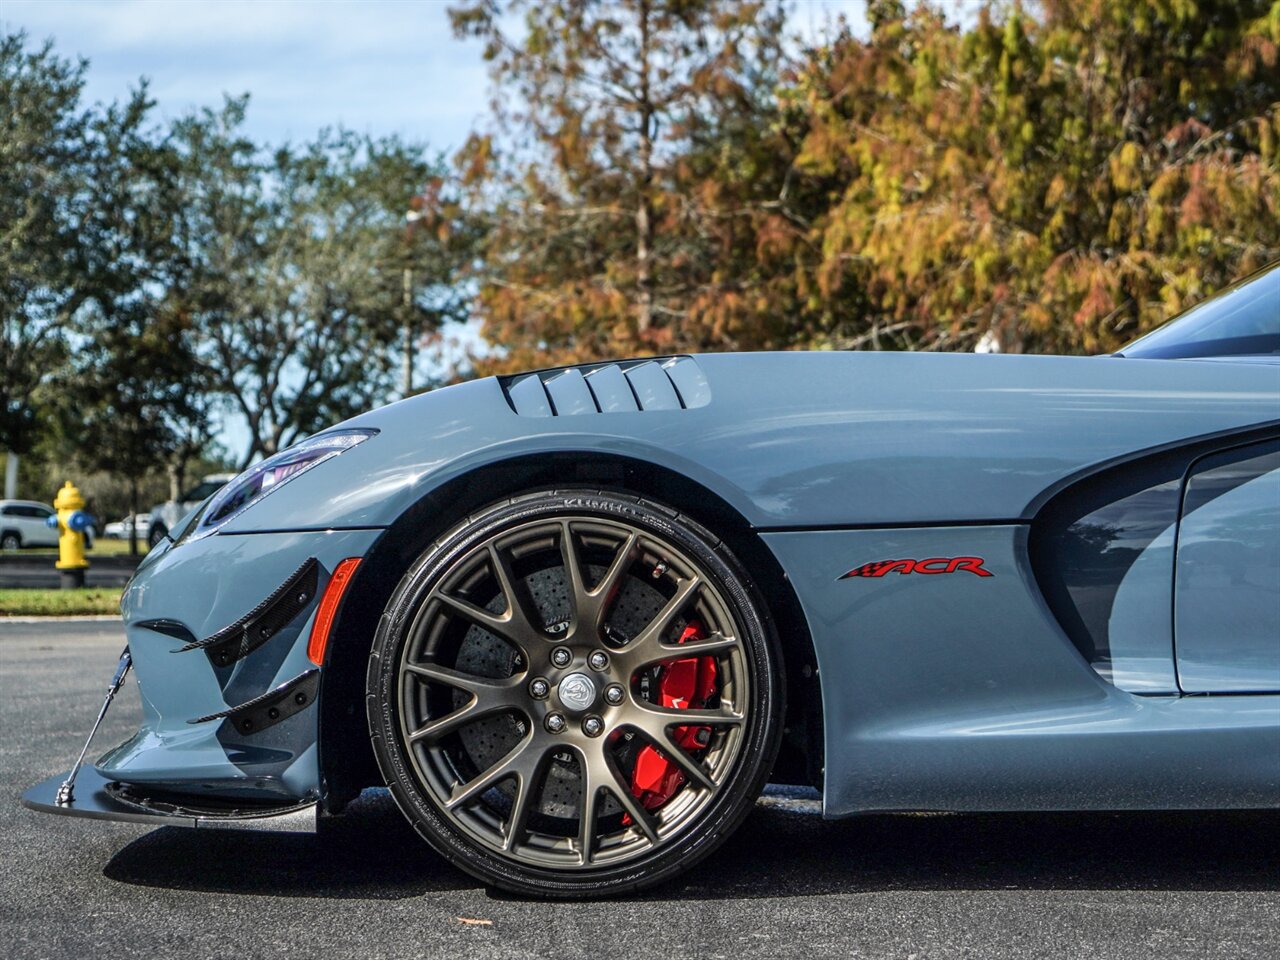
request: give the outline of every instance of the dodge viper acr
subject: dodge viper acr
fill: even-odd
[[[391,404],[325,431],[249,469],[198,508],[146,557],[121,600],[128,647],[117,682],[132,662],[144,712],[140,730],[85,769],[74,792],[61,774],[27,792],[27,805],[50,812],[199,826],[263,825],[336,814],[366,787],[385,785],[417,832],[446,859],[496,887],[553,898],[621,893],[663,881],[716,852],[768,782],[816,786],[830,818],[868,812],[1280,807],[1280,269],[1272,266],[1111,357],[844,353],[729,354],[628,360],[477,380]]]

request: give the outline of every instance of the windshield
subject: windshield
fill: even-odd
[[[1260,271],[1212,296],[1120,351],[1119,356],[1160,359],[1280,355],[1280,260]]]

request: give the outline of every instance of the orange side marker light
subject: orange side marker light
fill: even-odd
[[[361,558],[349,558],[340,562],[335,569],[325,589],[316,614],[308,644],[308,658],[318,666],[322,666],[331,628],[346,589],[361,562]]]

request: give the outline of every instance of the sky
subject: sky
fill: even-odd
[[[90,100],[123,99],[144,75],[163,118],[178,116],[196,106],[219,106],[223,94],[251,93],[246,134],[270,145],[312,137],[322,127],[342,124],[358,132],[379,135],[395,133],[452,153],[487,112],[490,89],[480,42],[455,40],[447,18],[449,0],[128,0],[2,0],[0,26],[25,30],[34,42],[52,37],[62,55],[89,59],[87,94]],[[829,18],[843,12],[855,26],[865,25],[864,0],[797,0],[791,18],[797,33],[817,35]]]

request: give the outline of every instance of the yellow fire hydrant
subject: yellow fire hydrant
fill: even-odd
[[[84,511],[85,502],[79,490],[68,480],[56,496],[53,504],[57,512],[56,518],[50,518],[51,527],[55,524],[59,532],[59,558],[55,565],[61,573],[61,587],[65,589],[83,587],[85,583],[85,571],[89,565],[85,555],[85,530],[92,526],[93,518]]]

